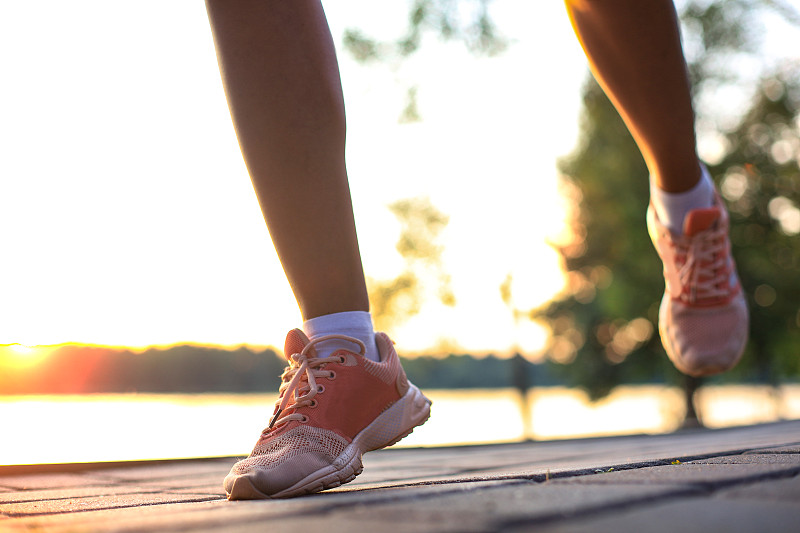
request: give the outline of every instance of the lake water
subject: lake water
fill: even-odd
[[[0,397],[0,464],[80,462],[247,455],[271,414],[275,393],[265,394],[210,394],[192,395],[114,394],[71,396],[36,396]],[[432,419],[397,445],[406,447],[518,441],[526,438],[550,439],[634,433],[662,433],[677,430],[684,416],[680,389],[656,386],[631,386],[617,388],[612,395],[592,405],[580,391],[559,387],[535,389],[524,406],[517,392],[511,389],[487,390],[425,390],[433,402]],[[699,404],[705,426],[722,427],[786,419],[800,418],[800,385],[786,385],[776,390],[755,386],[713,386],[700,389]]]

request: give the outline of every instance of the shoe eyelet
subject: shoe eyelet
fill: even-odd
[[[309,407],[312,408],[316,408],[318,405],[318,403],[316,399],[312,399],[309,404]]]
[[[336,372],[334,371],[329,371],[329,375],[328,379],[330,379],[332,380],[336,378]]]
[[[346,363],[346,358],[343,356],[339,356],[338,361],[342,364]]]
[[[324,393],[325,389],[324,385],[320,384],[318,384],[317,387],[317,393],[319,394]]]
[[[302,423],[307,423],[309,421],[309,417],[308,417],[304,415],[303,414],[303,418],[299,421]]]

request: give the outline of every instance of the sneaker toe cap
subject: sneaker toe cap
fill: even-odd
[[[669,357],[680,371],[696,377],[719,373],[728,370],[737,364],[744,350],[748,335],[749,319],[746,304],[741,295],[722,308],[697,308],[684,305],[679,302],[666,298],[662,304],[659,323],[662,340]]]
[[[280,493],[288,489],[310,475],[324,470],[330,467],[332,463],[331,458],[326,454],[312,451],[297,454],[270,465],[257,464],[258,456],[249,458],[236,463],[224,481],[224,487],[230,499],[265,499],[275,497],[280,497]]]

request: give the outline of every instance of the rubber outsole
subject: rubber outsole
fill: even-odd
[[[749,315],[745,304],[741,303],[744,314],[744,321],[745,327],[731,332],[732,338],[735,337],[738,349],[695,357],[691,361],[681,355],[680,351],[674,342],[675,329],[670,328],[669,321],[665,318],[668,314],[669,295],[665,293],[660,304],[658,327],[663,346],[669,358],[677,369],[684,374],[695,377],[711,376],[725,372],[736,366],[742,357],[747,341],[747,332],[749,328]]]
[[[430,416],[431,402],[411,383],[409,389],[403,397],[382,413],[356,436],[348,447],[328,466],[310,474],[290,487],[271,495],[264,493],[255,486],[252,479],[247,473],[226,477],[225,484],[228,500],[273,499],[280,499],[310,494],[337,487],[353,480],[363,471],[362,457],[363,453],[387,447],[398,442],[413,432],[414,428],[426,422]]]

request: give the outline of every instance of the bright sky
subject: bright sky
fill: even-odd
[[[13,1],[0,3],[0,47],[4,72],[0,93],[0,343],[45,344],[68,342],[139,346],[180,342],[282,346],[285,331],[300,325],[300,316],[266,231],[235,139],[222,88],[205,11],[202,2]],[[497,1],[491,7],[498,25],[515,43],[500,58],[476,59],[458,45],[427,42],[421,54],[400,67],[356,64],[344,50],[339,54],[348,115],[348,163],[365,268],[369,277],[392,278],[402,266],[394,247],[400,228],[385,206],[400,198],[426,196],[451,219],[443,239],[445,268],[451,274],[458,305],[451,310],[432,304],[394,333],[401,351],[423,350],[447,340],[471,351],[506,350],[517,341],[528,352],[540,348],[544,333],[533,325],[516,326],[498,288],[509,273],[514,276],[518,307],[540,304],[562,286],[557,257],[543,241],[560,228],[562,213],[557,194],[555,160],[572,149],[577,133],[577,111],[587,66],[560,2]],[[406,13],[406,2],[324,2],[337,46],[347,25],[373,35],[399,35]],[[417,84],[422,123],[399,125],[406,85]]]

